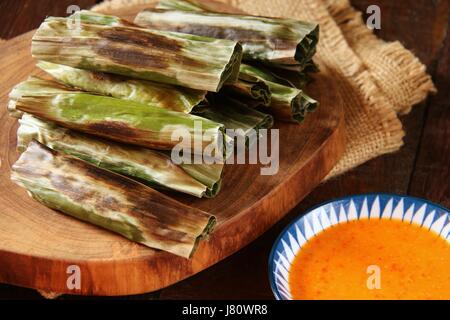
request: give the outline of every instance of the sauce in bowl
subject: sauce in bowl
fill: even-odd
[[[293,299],[450,299],[450,244],[437,234],[422,227],[397,220],[379,219],[372,220],[362,219],[336,225],[322,231],[303,246],[294,260],[289,273],[289,285]]]

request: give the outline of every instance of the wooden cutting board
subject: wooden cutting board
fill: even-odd
[[[25,190],[10,182],[10,168],[17,158],[16,145],[17,120],[9,117],[6,109],[8,94],[12,87],[32,74],[37,75],[42,74],[37,69],[30,53],[31,37],[34,32],[30,32],[1,44],[0,73],[0,190],[0,282],[33,288],[49,292],[88,295],[128,295],[154,291],[186,278],[211,266],[237,251],[257,238],[279,220],[320,183],[342,155],[345,147],[344,134],[343,102],[335,86],[327,66],[320,64],[321,70],[308,90],[311,96],[318,98],[321,104],[318,110],[307,118],[301,125],[282,123],[276,125],[280,130],[280,172],[274,176],[261,176],[259,165],[230,165],[225,168],[222,191],[215,199],[195,199],[188,196],[172,195],[182,202],[215,214],[218,220],[218,226],[208,241],[202,242],[193,258],[188,260],[136,244],[112,233],[79,221],[47,208],[30,198]],[[81,278],[81,289],[69,289],[67,283],[73,265],[79,267]],[[115,13],[131,19],[142,7],[130,7]],[[234,11],[229,7],[219,5],[223,10]]]

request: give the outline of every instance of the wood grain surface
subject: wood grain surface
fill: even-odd
[[[94,226],[81,222],[45,207],[30,198],[25,191],[10,181],[10,167],[17,158],[16,145],[17,121],[7,115],[6,107],[0,110],[0,124],[2,132],[0,139],[0,151],[2,162],[0,169],[0,211],[2,215],[0,222],[0,282],[29,287],[51,292],[90,295],[127,295],[153,291],[167,286],[201,271],[234,253],[261,235],[282,217],[319,184],[340,158],[345,148],[343,125],[343,103],[324,64],[309,90],[311,96],[320,97],[321,107],[300,125],[284,123],[277,124],[280,134],[279,172],[272,176],[260,175],[260,165],[227,165],[224,174],[222,191],[215,199],[198,199],[173,194],[178,200],[211,213],[217,217],[218,225],[209,240],[201,243],[194,257],[189,260],[139,245]],[[9,92],[13,86],[31,74],[39,74],[30,55],[31,32],[3,44],[3,54],[0,58],[0,104],[6,106]],[[67,267],[77,265],[81,271],[81,288],[73,290],[67,287]],[[143,7],[136,7],[121,13],[127,16],[130,11],[137,13]]]
[[[405,145],[399,152],[377,158],[335,179],[319,186],[285,217],[257,240],[235,254],[212,267],[190,278],[157,292],[129,297],[126,299],[274,299],[267,278],[267,258],[272,245],[281,230],[294,218],[301,214],[310,207],[330,199],[346,195],[373,192],[390,192],[402,194],[410,194],[430,200],[450,208],[450,161],[449,157],[450,139],[450,99],[449,95],[450,79],[449,0],[404,0],[400,1],[384,0],[351,0],[352,4],[363,13],[369,5],[375,4],[380,6],[382,15],[382,28],[376,32],[382,38],[390,41],[399,40],[425,63],[440,92],[414,108],[410,114],[400,117],[406,130]],[[64,15],[68,3],[80,3],[85,1],[60,1],[61,5],[55,6],[52,0],[40,0],[38,9],[24,9],[23,3],[35,1],[2,0],[0,4],[0,38],[11,38],[37,27],[49,10],[56,10],[51,14]],[[0,299],[43,299],[37,291],[9,285],[0,285]],[[86,299],[82,297],[65,295],[59,299]],[[8,12],[22,12],[22,18],[17,19]],[[84,7],[93,5],[95,1],[91,0]]]

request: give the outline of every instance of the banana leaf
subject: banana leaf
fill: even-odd
[[[185,11],[206,12],[213,12],[220,13],[213,4],[205,4],[204,2],[196,0],[160,0],[156,6],[156,9],[175,10]],[[319,70],[317,66],[312,59],[301,64],[297,62],[293,63],[283,63],[271,64],[275,69],[291,71],[295,73],[300,73],[303,75],[312,72],[318,72]]]
[[[207,191],[205,194],[206,197],[211,198],[216,196],[220,192],[222,181],[222,175],[224,167],[224,160],[223,162],[211,164],[193,164],[195,163],[187,164],[180,164],[180,166],[184,171],[207,187]]]
[[[287,86],[297,88],[301,90],[304,90],[308,84],[312,82],[313,80],[309,73],[305,72],[290,71],[286,69],[268,68],[262,68],[267,72],[275,78],[277,83]]]
[[[111,26],[137,27],[137,25],[127,20],[114,16],[92,11],[86,10],[77,11],[70,16],[68,18],[69,23],[75,25],[79,23],[79,22]]]
[[[212,11],[200,1],[192,0],[160,0],[156,6],[157,9],[175,10],[186,11]]]
[[[159,150],[172,150],[173,147],[178,146],[197,154],[203,154],[205,149],[214,147],[210,156],[219,158],[223,157],[225,142],[223,132],[223,125],[197,116],[168,110],[157,107],[120,99],[69,90],[65,92],[61,90],[62,85],[53,81],[39,79],[34,77],[20,84],[13,90],[15,99],[9,106],[12,109],[31,114],[41,119],[51,121],[61,126],[117,141],[141,146]],[[192,149],[192,142],[200,147]],[[38,89],[29,90],[31,87],[41,87]],[[50,91],[55,87],[55,93]]]
[[[129,100],[144,104],[148,104],[179,112],[190,113],[194,107],[202,103],[205,99],[206,91],[192,89],[149,81],[127,78],[122,76],[105,73],[74,68],[69,66],[61,65],[43,61],[38,61],[37,66],[52,76],[58,81],[62,83],[81,90],[122,99]]]
[[[232,96],[236,96],[237,98],[242,97],[258,101],[258,103],[264,106],[269,106],[271,102],[271,92],[269,86],[262,80],[244,73],[240,73],[238,81],[235,83],[224,86],[221,92],[227,93]]]
[[[319,24],[287,19],[250,16],[201,11],[189,11],[154,9],[146,9],[137,15],[134,22],[143,27],[160,30],[180,32],[202,36],[238,41],[242,44],[245,61],[262,61],[268,64],[280,65],[291,64],[307,65],[315,53],[319,34]]]
[[[267,129],[273,127],[273,118],[271,115],[257,111],[253,108],[249,108],[246,104],[231,97],[220,94],[212,98],[210,106],[204,106],[194,109],[193,113],[207,119],[217,122],[222,123],[226,129],[232,129],[234,130],[241,129],[243,134],[246,136],[253,130],[257,131],[260,129]]]
[[[157,5],[155,9],[174,10],[184,11],[205,12],[211,12],[220,13],[217,9],[213,4],[207,4],[201,1],[195,0],[160,0]],[[272,66],[278,69],[299,72],[305,73],[306,72],[317,72],[318,70],[317,66],[312,59],[301,62],[303,63],[294,62],[296,63],[282,63],[272,64]]]
[[[126,177],[95,166],[77,158],[53,150],[33,140],[12,167],[11,179],[15,182],[29,191],[33,198],[47,206],[79,219],[119,234],[131,240],[153,248],[163,250],[182,257],[188,258],[192,256],[200,240],[206,237],[212,230],[215,224],[215,217],[207,213],[180,203],[140,183]]]
[[[40,26],[34,35],[32,41],[32,54],[35,59],[71,66],[77,68],[122,75],[129,77],[182,86],[190,88],[218,92],[224,83],[234,83],[237,79],[239,66],[242,56],[242,48],[238,42],[170,32],[151,30],[131,26],[98,24],[85,17],[90,15],[86,12],[78,19],[49,17]],[[99,13],[91,16],[99,17]]]
[[[319,68],[317,64],[312,60],[308,60],[307,63],[302,66],[299,64],[282,64],[274,66],[276,69],[280,69],[289,71],[307,73],[315,73],[319,72]]]
[[[194,167],[188,171],[174,164],[166,154],[145,148],[131,146],[101,139],[58,126],[52,123],[43,121],[25,113],[19,121],[20,125],[17,132],[18,142],[18,150],[21,152],[25,151],[30,142],[34,139],[54,150],[69,154],[103,168],[140,180],[152,187],[173,190],[199,197],[214,197],[219,190],[222,168],[224,166],[213,165],[200,168]],[[198,178],[197,171],[208,177],[205,184],[197,180]],[[194,165],[183,165],[188,168]]]
[[[40,96],[45,97],[51,95],[62,94],[66,94],[71,91],[76,92],[80,92],[73,88],[68,87],[62,84],[55,82],[43,81],[43,80],[33,76],[30,76],[27,80],[20,83],[15,86],[11,91],[9,95],[9,100],[7,108],[10,116],[17,118],[21,117],[23,113],[19,110],[17,110],[16,106],[17,100],[21,98],[27,94],[31,94],[34,96]]]
[[[267,110],[269,112],[274,115],[275,118],[280,120],[294,122],[299,122],[303,121],[307,113],[314,111],[318,107],[318,102],[310,97],[300,89],[294,87],[279,83],[281,80],[269,72],[265,70],[248,65],[242,64],[240,70],[241,73],[250,75],[258,78],[264,81],[269,87],[272,94],[271,99],[271,103]],[[249,104],[253,103],[253,107],[261,106],[254,101],[250,101]]]

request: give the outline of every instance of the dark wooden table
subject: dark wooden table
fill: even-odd
[[[348,195],[375,192],[385,192],[411,195],[428,199],[450,208],[450,31],[450,2],[446,0],[404,0],[400,1],[382,0],[351,0],[354,6],[364,12],[368,5],[375,4],[380,5],[382,17],[382,28],[377,32],[380,37],[388,41],[398,40],[415,53],[427,67],[434,80],[439,92],[414,108],[410,114],[401,117],[406,133],[405,146],[398,152],[380,157],[365,164],[340,177],[320,186],[294,209],[281,221],[253,243],[231,257],[193,277],[158,292],[129,297],[133,299],[273,299],[267,277],[267,262],[270,249],[280,231],[295,217],[301,214],[310,207],[330,199]],[[2,0],[0,4],[0,38],[8,39],[37,27],[47,15],[64,16],[68,6],[75,4],[87,9],[98,1],[92,0]],[[6,285],[0,285],[0,299],[41,299],[40,294],[33,290]],[[62,296],[61,299],[77,299],[81,297]]]

